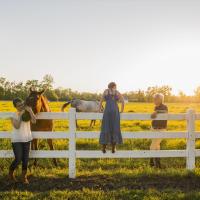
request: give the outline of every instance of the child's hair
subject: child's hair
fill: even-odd
[[[15,98],[14,100],[13,98],[13,105],[16,109],[17,103],[23,103],[23,100],[19,98]]]
[[[154,99],[157,98],[159,98],[163,103],[164,101],[164,95],[161,93],[157,93],[154,95]]]

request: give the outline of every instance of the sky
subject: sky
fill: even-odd
[[[41,80],[45,74],[50,74],[54,77],[55,87],[61,86],[67,88],[71,88],[74,90],[92,92],[102,92],[110,81],[116,81],[118,88],[121,92],[145,89],[150,86],[170,85],[173,89],[173,93],[177,94],[180,90],[190,95],[200,84],[200,1],[196,0],[62,0],[0,0],[0,77],[5,77],[11,81],[25,81],[31,79],[37,79]]]

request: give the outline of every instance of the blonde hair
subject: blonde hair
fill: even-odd
[[[157,99],[160,99],[163,103],[164,101],[164,95],[161,93],[157,93],[152,97],[155,99],[159,98]]]

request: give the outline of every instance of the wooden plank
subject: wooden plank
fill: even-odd
[[[69,119],[69,113],[67,112],[42,112],[36,115],[37,119],[66,119],[64,120]],[[0,112],[0,119],[8,119],[14,115],[14,112]]]
[[[176,138],[186,138],[187,136],[187,132],[157,132],[147,131],[145,132],[122,132],[122,137],[125,139],[137,139],[150,138],[148,139],[155,138],[169,138],[167,139]],[[98,139],[100,135],[100,132],[88,132],[80,131],[76,133],[76,138]]]
[[[5,132],[1,131],[0,134],[0,139],[10,139],[12,135],[11,134],[13,133],[9,132]]]
[[[196,139],[200,138],[200,132],[195,132],[195,137]]]
[[[37,115],[37,119],[69,119],[69,113],[65,112],[42,112]],[[121,120],[152,120],[150,116],[150,114],[142,113],[122,113],[121,116]],[[157,118],[154,120],[185,120],[186,118],[186,114],[159,114]],[[97,119],[101,120],[103,115],[103,113],[87,113],[84,112],[80,113],[76,113],[76,119],[84,119],[86,120]],[[4,119],[7,118],[11,117],[14,113],[12,112],[0,112],[0,118]],[[197,114],[196,117],[200,119],[200,114]]]
[[[157,131],[153,132],[151,131],[149,132],[133,132],[135,133],[130,132],[126,132],[122,134],[123,138],[124,138],[128,139],[127,138],[131,139],[129,138],[136,139],[140,139],[147,138],[145,139],[159,138],[166,139],[185,138],[187,137],[187,133],[185,132],[155,132]]]
[[[195,155],[196,157],[200,157],[200,149],[196,149],[195,151]]]
[[[140,113],[122,113],[121,116],[121,120],[152,120],[151,115],[152,114]],[[157,118],[153,119],[156,120],[185,120],[186,118],[186,114],[158,114]]]
[[[62,119],[64,120],[69,119],[69,113],[65,112],[42,112],[37,115],[37,119]]]
[[[107,153],[102,153],[102,151],[86,150],[77,150],[76,157],[79,158],[141,158],[160,157],[186,157],[186,150],[136,150],[130,151],[124,150],[116,151],[116,153],[111,153],[111,151],[107,151]]]
[[[91,132],[93,131],[89,132],[83,131],[79,131],[77,132],[76,133],[76,138],[79,139],[83,138],[86,139],[98,139],[100,135],[100,134],[99,130],[98,132]]]
[[[14,112],[0,112],[0,119],[8,119],[14,115]]]
[[[69,137],[69,132],[32,132],[33,136],[33,138],[46,139],[52,138],[53,139],[68,139]]]
[[[186,167],[186,168],[192,171],[195,167],[195,111],[193,109],[189,109],[187,112],[187,127],[188,133],[187,142],[186,146],[187,145],[186,149],[187,149]]]
[[[53,150],[55,151],[47,150],[40,150],[36,151],[30,151],[30,158],[65,158],[69,157],[69,152],[65,150]],[[14,157],[13,152],[12,150],[0,150],[0,158],[10,158]]]
[[[118,151],[115,154],[111,153],[111,151],[107,151],[105,154],[100,151],[86,150],[77,150],[76,157],[79,158],[141,158],[160,157],[186,157],[186,151],[184,150],[138,150],[128,151],[124,150]],[[30,154],[30,158],[65,158],[69,157],[69,151],[63,150],[56,150],[52,151],[48,150],[39,150],[37,151],[31,151]],[[0,158],[9,158],[13,157],[13,151],[11,150],[0,150]],[[196,150],[196,156],[200,156],[200,150]]]
[[[185,132],[122,132],[122,135],[124,139],[137,139],[150,138],[148,139],[155,138],[161,138],[165,139],[182,138],[182,139],[187,138],[187,133]],[[33,138],[45,139],[49,138],[56,139],[68,139],[69,137],[69,132],[32,132],[33,136]],[[76,133],[76,138],[93,139],[98,139],[100,135],[100,132],[87,132],[81,131]],[[6,138],[10,139],[12,133],[10,132],[0,132],[0,138]],[[196,134],[196,138],[200,138],[200,133]]]
[[[150,114],[142,113],[122,113],[121,115],[120,113],[121,119],[122,120],[152,120]],[[186,118],[186,114],[159,114],[157,118],[153,120],[185,120]],[[80,120],[88,119],[92,120],[93,119],[97,119],[101,120],[103,115],[102,113],[87,113],[81,112],[83,113],[76,113],[76,119],[82,119]]]
[[[69,130],[70,134],[69,135],[69,178],[75,178],[76,176],[76,120],[75,118],[76,114],[76,110],[74,108],[70,108],[70,110],[69,115],[70,113],[69,122]]]
[[[79,113],[81,112],[76,112],[76,119],[83,120],[93,120],[94,119],[101,120],[103,116],[103,113],[89,113],[83,112]]]
[[[0,150],[0,158],[9,158],[14,157],[13,151],[11,150]]]
[[[43,131],[39,132],[40,131],[36,132],[32,132],[33,138],[44,139],[50,139],[48,138],[57,139],[68,139],[69,137],[69,133],[67,132],[45,132],[47,131],[41,132]],[[0,132],[0,138],[9,139],[11,139],[12,135],[12,132]]]

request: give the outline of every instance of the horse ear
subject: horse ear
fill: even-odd
[[[42,95],[45,91],[45,89],[43,89],[43,90],[38,92],[39,95]]]

